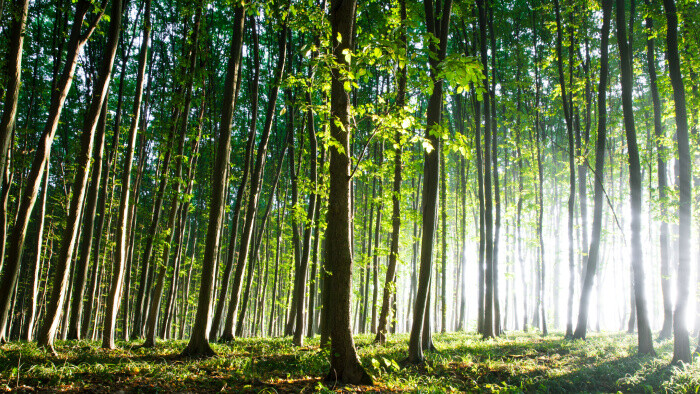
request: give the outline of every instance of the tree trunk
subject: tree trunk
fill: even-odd
[[[80,325],[82,314],[83,299],[85,287],[87,280],[89,261],[94,231],[94,221],[96,213],[98,192],[102,174],[102,170],[108,102],[108,93],[104,101],[97,127],[97,132],[95,144],[95,156],[85,210],[81,244],[75,269],[76,275],[71,302],[71,308],[73,312],[70,319],[68,339],[81,339]]]
[[[246,144],[246,150],[242,177],[236,193],[236,200],[234,206],[233,218],[230,225],[230,229],[231,235],[229,241],[226,259],[226,265],[224,269],[221,285],[219,291],[219,296],[209,336],[214,339],[218,334],[225,305],[228,300],[228,291],[235,255],[241,208],[244,201],[246,187],[248,183],[257,127],[258,107],[258,97],[260,65],[259,45],[257,31],[254,24],[254,20],[251,18],[253,42],[253,52],[254,64],[252,80],[250,88],[251,114],[251,120],[248,137]]]
[[[29,286],[30,292],[25,323],[21,338],[26,341],[32,341],[34,336],[35,321],[37,314],[37,308],[38,294],[40,282],[42,253],[44,226],[46,214],[46,203],[48,194],[49,180],[49,163],[47,163],[43,181],[42,192],[39,208],[39,217],[37,221],[37,232],[36,255],[32,266]]]
[[[215,268],[217,264],[217,254],[219,249],[221,230],[225,207],[226,192],[225,185],[231,145],[231,126],[236,100],[236,87],[240,76],[241,54],[245,13],[243,7],[236,7],[231,44],[225,82],[216,157],[212,179],[213,184],[209,218],[207,231],[196,315],[189,342],[181,355],[192,357],[206,357],[216,355],[209,345],[210,317],[215,281]]]
[[[424,177],[422,198],[423,214],[420,273],[414,308],[413,321],[409,342],[409,363],[420,363],[424,361],[423,348],[422,344],[426,339],[421,337],[427,330],[423,328],[428,302],[428,297],[433,259],[433,252],[435,233],[437,222],[437,198],[439,174],[439,154],[441,147],[440,141],[431,130],[440,126],[442,114],[443,88],[443,80],[438,78],[436,74],[439,62],[445,59],[452,0],[445,0],[443,6],[436,8],[443,11],[438,15],[430,0],[425,0],[424,5],[426,16],[426,25],[429,33],[433,34],[439,40],[437,44],[432,41],[428,51],[438,54],[436,58],[431,58],[430,64],[433,87],[428,106],[425,137],[431,144],[432,150],[424,152],[424,166],[423,171]]]
[[[127,224],[131,182],[131,172],[141,108],[141,102],[145,69],[151,28],[150,19],[150,0],[146,0],[144,19],[144,29],[141,49],[139,57],[138,72],[135,96],[132,110],[133,114],[129,131],[127,152],[124,157],[117,228],[116,245],[116,254],[113,262],[112,279],[106,305],[105,316],[103,327],[102,347],[108,349],[115,349],[114,339],[116,323],[121,297],[124,274],[125,269],[127,233],[128,228]]]
[[[631,261],[634,280],[634,288],[638,327],[638,353],[655,355],[651,334],[651,330],[648,319],[644,287],[643,258],[641,240],[641,200],[642,196],[640,163],[635,130],[632,96],[632,59],[625,24],[625,0],[616,0],[617,39],[621,63],[621,79],[624,125],[628,151],[631,216]]]
[[[9,162],[8,157],[15,125],[21,81],[22,62],[23,54],[23,48],[28,10],[29,0],[14,0],[11,5],[11,17],[9,32],[10,43],[6,56],[7,78],[4,82],[4,92],[0,91],[0,97],[3,97],[4,102],[2,116],[0,119],[0,170],[3,174]],[[2,215],[6,215],[6,208],[3,207]],[[3,267],[1,263],[4,254],[0,258],[0,267]],[[0,6],[0,19],[2,19],[2,11]],[[3,237],[0,241],[4,244],[5,238]]]
[[[685,323],[689,296],[690,260],[691,223],[692,218],[691,201],[691,185],[692,163],[690,155],[685,93],[681,72],[680,61],[678,50],[678,18],[675,4],[675,0],[663,0],[667,24],[667,57],[674,98],[677,133],[679,176],[678,175],[680,197],[678,212],[679,221],[678,242],[677,298],[673,321],[674,345],[674,353],[673,362],[682,362],[689,363],[691,359],[688,328]]]
[[[663,302],[663,310],[664,316],[662,328],[659,334],[659,340],[669,339],[672,335],[673,313],[671,282],[671,267],[669,256],[669,232],[667,220],[667,176],[666,149],[663,139],[665,134],[661,120],[661,106],[657,84],[655,52],[655,41],[653,19],[649,14],[645,19],[647,32],[647,64],[654,115],[654,135],[656,140],[657,156],[658,190],[661,222],[659,226],[659,257],[661,269],[661,283]],[[646,7],[651,7],[651,0],[645,0]]]
[[[604,0],[602,4],[603,14],[603,23],[601,31],[601,39],[600,78],[598,88],[598,126],[596,146],[596,155],[594,179],[595,183],[594,210],[590,245],[580,299],[578,316],[576,329],[573,336],[574,339],[585,339],[588,323],[589,304],[591,292],[595,278],[599,259],[602,224],[602,214],[603,204],[605,160],[606,148],[607,114],[606,97],[608,81],[608,47],[612,6],[612,0]]]
[[[491,338],[496,335],[494,317],[494,264],[493,255],[494,249],[493,222],[492,164],[492,130],[491,117],[490,94],[486,93],[483,98],[484,114],[484,165],[484,200],[485,256],[484,285],[485,289],[484,296],[484,311],[482,332],[483,338]],[[480,35],[480,54],[485,77],[484,84],[488,92],[489,83],[487,49],[487,33],[486,6],[483,0],[479,0],[477,4]]]
[[[60,312],[63,308],[68,282],[75,246],[78,241],[78,236],[88,178],[92,162],[93,146],[98,121],[103,105],[107,98],[113,64],[118,44],[121,27],[122,11],[122,0],[115,0],[112,5],[111,18],[107,42],[100,67],[99,82],[94,86],[90,107],[86,116],[81,137],[80,151],[74,181],[72,198],[70,204],[66,225],[62,236],[61,245],[55,272],[50,303],[47,307],[45,318],[37,339],[39,345],[48,347],[53,353],[53,343],[60,319]],[[68,321],[68,315],[64,313],[64,321]]]
[[[387,268],[380,316],[376,334],[375,341],[382,344],[386,344],[386,337],[387,325],[391,317],[390,302],[396,295],[396,287],[395,278],[399,249],[399,242],[401,225],[400,208],[401,185],[402,181],[402,162],[401,131],[397,130],[395,134],[394,143],[394,174],[392,192],[392,228],[391,241],[389,253],[389,262]],[[404,66],[399,68],[397,83],[396,109],[399,111],[404,111],[407,80],[407,68]],[[400,0],[400,12],[402,25],[406,23],[407,12],[405,0]],[[407,42],[404,25],[400,33],[400,40],[402,48],[406,48]],[[397,319],[394,314],[393,319]]]
[[[304,291],[306,284],[306,273],[309,261],[311,248],[311,234],[314,222],[317,218],[315,215],[317,211],[316,206],[319,202],[317,192],[318,187],[317,170],[317,142],[315,132],[313,111],[309,108],[307,112],[307,128],[309,143],[309,182],[313,185],[314,189],[310,194],[307,210],[307,221],[305,226],[301,259],[299,273],[299,282],[295,290],[295,298],[297,298],[298,305],[296,313],[296,327],[294,334],[293,343],[297,346],[303,346],[304,312]],[[313,315],[313,311],[310,304],[307,314],[309,320],[311,320]],[[308,92],[306,98],[308,103],[311,107],[312,101],[311,92]],[[313,78],[313,72],[309,71],[310,78]],[[316,279],[311,276],[311,280]]]
[[[278,160],[278,166],[271,188],[270,193],[265,211],[258,225],[259,228],[253,242],[252,252],[249,257],[250,261],[249,264],[248,277],[240,312],[238,318],[236,329],[236,336],[239,337],[243,335],[243,323],[245,316],[247,303],[249,298],[254,266],[258,258],[260,247],[262,240],[263,234],[266,228],[267,220],[271,211],[274,200],[275,194],[279,181],[287,148],[287,144],[284,144]],[[290,160],[293,159],[290,155]]]
[[[233,339],[234,333],[233,328],[240,296],[243,274],[248,257],[258,205],[267,153],[267,148],[274,116],[274,111],[284,70],[287,48],[287,29],[285,25],[278,39],[279,51],[274,80],[268,98],[265,123],[256,155],[255,166],[251,176],[250,191],[246,214],[237,261],[232,288],[231,297],[224,329],[221,339],[223,341],[229,341]]]
[[[335,144],[330,146],[330,181],[325,253],[326,265],[331,275],[326,277],[327,304],[324,301],[324,311],[327,307],[327,324],[331,339],[330,360],[330,369],[325,378],[326,381],[350,384],[373,384],[372,378],[366,373],[359,360],[354,344],[350,322],[350,302],[352,285],[351,218],[350,134],[351,128],[349,113],[350,107],[349,96],[343,85],[345,79],[341,74],[340,67],[350,67],[344,52],[352,49],[353,43],[354,24],[357,4],[355,0],[332,0],[330,17],[332,32],[334,62],[331,71],[331,108],[330,135]]]
[[[568,229],[567,233],[568,239],[569,279],[568,294],[566,331],[565,336],[570,338],[573,334],[573,310],[575,265],[574,254],[574,213],[576,186],[576,169],[574,163],[574,145],[573,118],[571,113],[570,98],[567,93],[566,85],[563,66],[563,56],[562,52],[563,30],[559,0],[554,1],[555,8],[557,32],[556,44],[557,62],[563,109],[567,131],[569,175],[568,221]]]
[[[36,201],[39,188],[47,163],[46,159],[50,152],[64,104],[71,86],[79,54],[94,30],[102,15],[103,10],[98,13],[85,32],[81,32],[83,22],[91,4],[90,0],[80,0],[77,4],[69,39],[66,60],[55,90],[52,90],[51,100],[48,112],[48,118],[44,127],[19,204],[15,224],[10,235],[7,259],[4,265],[2,281],[0,288],[0,342],[6,341],[6,330],[13,290],[16,286],[25,238],[30,217]]]

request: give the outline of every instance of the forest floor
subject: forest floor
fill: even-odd
[[[636,356],[636,335],[620,334],[591,334],[586,341],[569,341],[557,333],[544,338],[537,334],[509,333],[498,339],[485,341],[471,333],[434,334],[434,341],[438,351],[427,354],[427,362],[420,366],[403,367],[401,361],[407,357],[407,335],[390,336],[387,346],[374,345],[370,335],[357,335],[356,342],[362,363],[375,380],[375,387],[339,386],[321,381],[328,368],[327,354],[319,351],[317,338],[301,349],[293,347],[290,339],[238,339],[232,345],[214,344],[218,357],[200,360],[179,358],[179,354],[186,341],[161,341],[155,349],[137,348],[138,342],[121,342],[119,351],[99,350],[99,343],[86,341],[59,341],[56,348],[59,354],[52,355],[30,343],[14,342],[0,346],[0,391],[63,391],[214,392],[218,391],[267,393],[298,392],[579,392],[696,392],[700,386],[700,357],[693,364],[679,367],[669,365],[672,354],[673,341],[655,342],[658,357]]]

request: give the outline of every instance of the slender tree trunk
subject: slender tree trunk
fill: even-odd
[[[442,241],[441,250],[442,254],[441,259],[441,282],[440,286],[441,292],[441,332],[445,334],[447,323],[447,255],[447,185],[445,165],[445,152],[441,152],[440,159],[440,176],[441,180],[440,191],[440,202],[442,233]]]
[[[538,172],[538,201],[537,224],[536,232],[539,243],[537,260],[539,263],[539,268],[537,284],[537,292],[536,296],[537,300],[534,322],[541,330],[543,336],[548,334],[544,304],[545,300],[545,268],[543,230],[543,212],[544,208],[543,187],[543,169],[540,137],[540,96],[539,55],[537,41],[539,40],[536,33],[533,36],[535,56],[535,126],[534,130],[536,151],[536,157]],[[535,17],[533,13],[533,30],[537,32],[537,27]]]
[[[169,267],[171,247],[175,239],[175,234],[183,231],[178,219],[182,208],[180,201],[183,167],[183,160],[185,140],[188,132],[188,124],[194,78],[196,71],[200,25],[202,10],[202,6],[200,2],[197,7],[191,38],[192,42],[189,53],[187,71],[189,77],[186,84],[184,101],[180,119],[176,119],[174,127],[178,127],[177,121],[183,122],[179,125],[180,135],[177,142],[177,148],[175,160],[175,167],[173,193],[168,221],[164,231],[169,235],[162,252],[162,260],[155,287],[151,295],[146,324],[146,337],[142,347],[151,347],[155,346],[156,327],[161,304],[162,296],[166,275]],[[169,311],[166,306],[163,321],[167,322]],[[164,167],[163,172],[167,177],[168,168]],[[176,266],[176,254],[173,258],[173,265]]]
[[[240,76],[241,54],[245,13],[243,7],[237,7],[234,15],[233,32],[225,81],[216,157],[212,177],[213,186],[207,231],[196,315],[189,342],[181,355],[192,357],[206,357],[216,355],[209,345],[210,319],[210,313],[213,301],[213,294],[215,282],[215,270],[220,241],[222,223],[224,214],[226,194],[225,185],[231,147],[231,125],[236,102],[236,87]]]
[[[4,174],[5,168],[9,166],[8,156],[15,126],[21,80],[23,49],[28,11],[29,0],[13,0],[10,6],[11,18],[9,30],[10,43],[6,56],[7,78],[4,82],[4,92],[0,91],[0,96],[4,99],[2,115],[0,119],[0,171]],[[2,215],[6,215],[6,208],[3,207]],[[0,7],[0,21],[2,18],[2,7]],[[2,262],[3,254],[0,258],[0,267],[2,267]],[[5,238],[3,237],[0,242],[4,244]]]
[[[39,208],[39,217],[37,221],[37,232],[36,255],[32,266],[29,287],[30,290],[27,311],[28,310],[21,338],[26,341],[33,341],[35,322],[37,314],[37,308],[38,294],[40,282],[42,254],[43,238],[44,226],[46,214],[46,203],[48,194],[49,180],[49,163],[47,163],[43,181],[42,192]]]
[[[624,122],[628,151],[631,216],[631,261],[634,280],[634,288],[638,327],[638,353],[643,354],[655,354],[647,312],[646,301],[644,293],[644,283],[643,260],[641,240],[641,176],[640,163],[635,130],[632,97],[632,59],[629,47],[631,40],[628,42],[625,24],[625,0],[616,0],[616,9],[617,34],[621,65],[622,104],[623,104]]]
[[[267,220],[271,211],[275,194],[283,167],[284,158],[287,150],[286,144],[284,144],[278,160],[278,165],[271,188],[265,212],[262,217],[259,224],[255,225],[259,228],[253,240],[253,247],[249,257],[250,261],[249,263],[248,278],[236,326],[236,336],[240,338],[243,334],[243,324],[246,312],[247,304],[249,299],[255,264],[258,259],[259,252],[262,241],[263,234],[266,228]],[[294,159],[290,155],[290,160]]]
[[[678,147],[679,185],[679,204],[678,213],[679,221],[678,246],[677,297],[673,320],[674,346],[674,353],[673,362],[682,362],[689,363],[691,359],[688,328],[685,323],[689,296],[691,226],[692,215],[691,196],[692,192],[691,187],[692,162],[690,155],[685,92],[681,71],[678,49],[678,18],[675,4],[675,0],[663,0],[667,24],[667,58],[673,90],[677,131],[676,135]],[[700,350],[700,345],[696,351]]]
[[[59,255],[54,278],[50,303],[47,307],[44,322],[37,338],[39,345],[48,347],[52,352],[54,339],[65,299],[71,267],[75,246],[78,241],[78,236],[88,178],[92,162],[93,146],[98,121],[103,105],[107,98],[113,64],[119,40],[123,7],[121,0],[115,0],[112,5],[111,18],[107,42],[100,67],[99,81],[94,88],[89,109],[85,121],[81,137],[81,146],[74,181],[72,198],[70,204],[67,221],[63,233]],[[64,312],[64,321],[68,321],[68,314]]]
[[[146,0],[144,19],[144,26],[141,50],[139,57],[138,72],[135,96],[133,106],[133,117],[130,125],[127,150],[124,157],[117,228],[116,245],[116,253],[113,263],[112,278],[106,306],[103,328],[102,347],[108,349],[115,349],[114,341],[116,322],[120,304],[125,267],[127,234],[128,228],[127,224],[131,183],[131,172],[141,108],[144,76],[151,28],[150,19],[150,0]]]
[[[30,217],[36,201],[39,188],[47,163],[46,159],[50,152],[64,104],[71,86],[79,54],[94,30],[102,15],[103,10],[97,14],[86,30],[82,32],[82,25],[91,4],[90,0],[80,0],[77,4],[69,39],[66,60],[55,90],[52,90],[51,100],[48,113],[48,117],[37,147],[28,178],[20,199],[15,223],[9,238],[9,246],[5,263],[3,269],[3,275],[0,290],[0,342],[6,341],[6,330],[11,304],[12,293],[17,281],[25,238]]]
[[[250,192],[246,214],[237,261],[229,307],[224,329],[221,340],[228,341],[233,340],[234,330],[234,323],[238,306],[243,275],[249,252],[258,205],[264,170],[270,133],[274,116],[274,111],[284,70],[287,48],[287,30],[286,24],[279,37],[279,51],[274,80],[270,91],[266,114],[265,124],[257,150],[254,170],[251,174]]]
[[[295,290],[295,297],[298,303],[296,314],[296,327],[294,334],[293,343],[297,346],[303,346],[304,312],[304,292],[306,285],[306,273],[308,266],[310,256],[311,244],[311,232],[314,222],[317,218],[315,215],[317,211],[316,206],[319,202],[317,192],[318,187],[317,164],[317,142],[315,133],[313,112],[310,107],[307,113],[307,128],[309,143],[309,182],[313,185],[314,189],[309,196],[306,223],[304,232],[303,245],[299,273],[299,282]],[[312,305],[310,305],[307,314],[310,321],[313,315]],[[312,101],[311,93],[307,93],[307,102],[311,107]],[[313,72],[309,71],[310,78],[313,78]],[[311,280],[316,280],[312,275]]]
[[[251,114],[251,120],[248,138],[246,144],[246,150],[242,177],[236,193],[236,200],[234,206],[233,218],[231,222],[230,229],[231,235],[229,241],[225,266],[219,291],[219,299],[217,303],[211,328],[210,338],[216,338],[221,324],[224,308],[228,299],[228,290],[235,257],[236,246],[241,210],[242,205],[244,201],[246,188],[249,178],[257,126],[258,108],[258,97],[260,66],[260,62],[259,45],[257,31],[251,18],[253,42],[253,52],[254,64],[252,80],[250,88]]]
[[[606,98],[608,82],[608,52],[612,6],[612,0],[603,0],[602,6],[603,14],[603,24],[601,30],[601,39],[600,78],[598,88],[598,125],[596,145],[596,155],[594,179],[594,208],[590,248],[587,257],[587,265],[585,271],[579,305],[579,310],[576,329],[572,338],[585,340],[588,323],[589,304],[591,292],[595,278],[599,259],[602,224],[602,214],[603,204],[606,138],[607,124],[607,108]]]
[[[76,266],[76,275],[71,302],[72,312],[69,325],[68,339],[81,339],[80,322],[81,322],[83,301],[84,292],[87,279],[88,268],[94,231],[94,222],[96,213],[98,193],[102,175],[102,171],[108,101],[108,94],[107,94],[101,110],[100,116],[97,127],[97,132],[95,144],[95,156],[92,171],[90,187],[88,192],[83,223],[82,240],[78,256],[79,256]]]
[[[375,341],[385,345],[386,337],[387,325],[391,317],[390,302],[396,295],[396,284],[395,277],[398,258],[401,223],[400,211],[402,174],[402,160],[401,131],[397,129],[394,139],[394,174],[392,192],[392,228],[391,241],[389,253],[389,262],[387,268],[380,316],[376,334]],[[396,108],[400,111],[404,111],[407,80],[407,69],[405,65],[399,69],[397,81],[397,89]],[[400,0],[400,12],[402,25],[406,23],[407,13],[405,0]],[[404,25],[400,33],[400,41],[403,48],[406,48],[407,42]],[[393,317],[394,321],[398,317],[394,315]]]
[[[573,118],[571,113],[570,98],[567,93],[563,64],[562,44],[563,38],[563,28],[559,0],[554,0],[555,8],[557,31],[556,46],[557,62],[563,109],[567,131],[569,170],[569,188],[568,211],[568,229],[567,233],[568,239],[569,278],[567,310],[566,337],[571,337],[573,334],[573,310],[575,265],[574,252],[575,247],[574,242],[574,215],[576,184],[576,169],[574,163],[574,145]]]
[[[492,132],[491,117],[490,94],[486,94],[483,101],[484,109],[484,175],[484,198],[485,258],[484,280],[485,288],[484,297],[483,338],[491,338],[496,335],[494,317],[494,265],[493,254],[494,248],[493,225],[492,168]],[[480,35],[480,54],[485,76],[484,84],[488,90],[489,83],[487,49],[487,33],[486,6],[483,0],[479,0],[477,4]]]
[[[436,15],[436,10],[430,0],[425,0],[424,5],[428,32],[438,38],[438,43],[432,42],[428,51],[438,54],[436,58],[431,58],[431,76],[433,83],[433,90],[430,97],[427,111],[426,138],[430,142],[432,149],[424,153],[424,166],[423,171],[424,177],[422,198],[423,204],[423,216],[421,250],[421,259],[419,281],[415,301],[413,320],[409,342],[409,363],[420,363],[424,361],[423,348],[422,344],[430,338],[421,338],[429,331],[429,327],[424,327],[427,312],[429,287],[432,268],[435,231],[437,223],[437,198],[439,174],[439,154],[441,147],[440,141],[431,130],[440,126],[442,112],[443,90],[443,81],[435,75],[439,62],[444,60],[446,54],[448,33],[452,4],[452,0],[445,0],[441,7],[436,8],[443,11]]]

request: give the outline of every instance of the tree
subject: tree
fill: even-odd
[[[659,339],[667,339],[671,337],[673,320],[673,309],[670,286],[671,284],[669,255],[668,224],[665,218],[667,213],[666,201],[667,197],[667,174],[666,149],[663,141],[664,131],[661,119],[661,106],[657,84],[657,79],[655,53],[655,40],[653,22],[653,18],[650,13],[652,4],[650,0],[645,0],[645,4],[648,8],[648,14],[645,19],[647,31],[647,64],[654,116],[654,136],[656,139],[657,155],[658,190],[659,196],[661,222],[659,226],[659,256],[661,267],[661,283],[663,300],[664,318],[662,328],[659,334]]]
[[[94,31],[104,12],[107,0],[102,1],[100,9],[83,32],[82,25],[87,14],[92,4],[90,0],[79,0],[76,4],[72,25],[68,41],[67,55],[59,78],[52,93],[47,119],[35,153],[16,216],[16,220],[9,238],[9,248],[7,252],[7,259],[3,268],[2,284],[0,288],[0,342],[7,341],[6,328],[11,305],[12,294],[16,284],[25,240],[30,217],[36,201],[39,188],[46,167],[47,161],[66,99],[72,83],[80,52]]]
[[[601,39],[600,78],[598,88],[598,122],[596,146],[596,155],[594,179],[595,184],[594,209],[591,238],[591,242],[587,259],[586,274],[583,281],[579,305],[579,311],[576,329],[573,336],[574,339],[585,339],[588,323],[589,304],[591,292],[596,274],[600,251],[604,186],[604,179],[606,144],[607,118],[607,104],[606,99],[609,67],[608,62],[608,47],[612,6],[612,0],[604,0],[602,4],[603,14],[603,24],[601,30]]]
[[[573,282],[575,273],[574,268],[574,211],[576,187],[576,176],[574,164],[574,137],[572,115],[570,112],[571,107],[569,101],[572,98],[567,95],[566,85],[563,67],[562,52],[563,31],[559,1],[554,0],[557,30],[556,48],[557,58],[557,62],[563,109],[567,131],[567,136],[569,156],[569,180],[568,221],[569,263],[570,270],[569,271],[570,279],[566,331],[566,336],[570,338],[573,334],[573,324],[572,320],[573,312]]]
[[[350,138],[351,132],[349,95],[343,84],[348,81],[349,59],[346,55],[353,48],[355,19],[357,0],[332,0],[330,17],[332,32],[331,36],[333,61],[331,72],[330,138],[335,142],[330,145],[330,177],[325,250],[326,267],[330,274],[327,278],[328,303],[324,303],[324,309],[328,307],[327,323],[331,341],[330,354],[330,369],[324,380],[344,383],[373,385],[372,378],[366,373],[359,361],[352,336],[350,321],[350,302],[352,274],[352,265],[350,207]]]
[[[673,319],[674,349],[673,363],[683,362],[689,363],[691,359],[688,329],[685,322],[689,290],[690,268],[690,249],[692,210],[691,201],[691,185],[692,163],[690,155],[685,93],[681,72],[680,61],[678,50],[678,18],[676,9],[675,0],[663,0],[667,24],[667,60],[672,84],[675,107],[676,129],[676,136],[678,147],[678,161],[679,171],[678,175],[679,197],[678,218],[679,216],[678,243],[677,298]]]
[[[123,9],[121,0],[114,0],[112,4],[111,16],[108,37],[100,68],[99,80],[94,89],[89,110],[86,117],[81,137],[81,147],[78,165],[74,178],[73,193],[68,214],[67,221],[61,241],[61,246],[56,266],[51,298],[41,330],[37,339],[39,344],[47,347],[53,352],[53,344],[55,333],[59,323],[60,311],[63,310],[74,249],[78,241],[79,222],[82,215],[84,201],[93,152],[93,147],[98,120],[104,103],[107,99],[112,70],[120,35]]]
[[[641,184],[641,173],[639,155],[637,144],[632,103],[632,72],[630,46],[627,37],[624,0],[616,0],[616,11],[617,37],[621,66],[622,101],[624,120],[624,126],[628,151],[631,213],[631,260],[633,276],[634,295],[638,325],[638,338],[639,346],[637,351],[641,354],[654,354],[653,344],[646,306],[646,299],[644,293],[644,279],[641,238],[641,199],[642,195]]]
[[[225,205],[225,190],[227,169],[231,147],[231,124],[235,107],[238,81],[240,77],[240,71],[245,11],[242,6],[236,6],[231,43],[225,81],[215,163],[212,175],[212,189],[210,211],[202,266],[200,287],[196,315],[187,347],[183,350],[182,355],[192,357],[206,357],[216,355],[209,345],[210,317],[215,280],[215,269],[221,234],[221,229]]]
[[[396,297],[395,280],[396,269],[399,251],[399,243],[401,224],[400,200],[402,176],[402,163],[401,130],[397,129],[395,132],[394,143],[394,174],[392,192],[392,229],[389,259],[386,275],[380,315],[376,334],[375,341],[384,344],[386,340],[387,325],[390,317],[390,303],[392,298]],[[401,112],[405,105],[405,101],[407,78],[407,69],[405,65],[403,67],[399,66],[397,82],[397,87],[396,108]],[[400,0],[400,12],[402,25],[406,23],[406,5],[405,0]],[[406,51],[407,46],[405,28],[403,26],[399,37],[401,48]]]
[[[129,200],[131,184],[131,172],[134,155],[138,125],[141,112],[141,103],[145,68],[150,37],[151,24],[150,19],[150,0],[145,0],[144,24],[141,51],[139,57],[139,67],[136,92],[133,104],[133,114],[127,139],[128,145],[123,164],[123,170],[121,178],[121,186],[119,209],[117,225],[116,254],[113,262],[112,279],[106,305],[105,316],[103,327],[102,347],[108,349],[115,349],[114,337],[117,317],[119,309],[121,298],[125,266],[128,223]]]
[[[267,153],[267,149],[272,126],[277,98],[284,71],[287,49],[287,27],[285,23],[281,30],[278,40],[279,51],[274,78],[268,100],[266,112],[266,119],[256,155],[254,168],[251,174],[250,191],[239,251],[232,287],[232,293],[225,325],[221,340],[226,341],[232,340],[234,335],[233,328],[240,296],[241,287],[245,266],[249,256],[250,245],[253,234],[254,225],[256,218]]]
[[[424,153],[423,181],[423,216],[419,281],[416,295],[411,332],[409,342],[409,362],[414,363],[424,362],[423,349],[424,336],[429,332],[429,327],[424,327],[426,311],[428,303],[433,257],[434,240],[437,223],[437,199],[439,175],[439,154],[441,147],[439,138],[442,114],[443,88],[443,80],[438,78],[439,64],[446,56],[449,25],[452,4],[452,0],[445,0],[436,7],[431,0],[425,0],[424,4],[427,32],[437,39],[437,43],[431,40],[428,50],[430,54],[430,75],[433,87],[428,106],[425,136],[432,147]]]

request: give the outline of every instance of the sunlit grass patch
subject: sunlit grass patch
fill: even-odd
[[[375,380],[375,387],[340,386],[321,382],[329,366],[327,352],[319,350],[318,339],[308,340],[306,346],[299,348],[293,346],[290,338],[262,339],[238,339],[229,344],[213,344],[219,356],[207,359],[187,359],[178,356],[186,341],[162,341],[154,348],[139,348],[140,342],[119,342],[119,349],[112,351],[101,350],[97,341],[58,341],[57,346],[58,355],[54,356],[32,343],[9,343],[0,348],[0,388],[6,390],[107,391],[118,389],[138,391],[255,392],[411,392],[432,393],[455,392],[618,392],[694,392],[700,385],[700,359],[689,365],[669,366],[673,345],[671,340],[655,344],[658,357],[636,356],[636,335],[603,333],[590,335],[587,340],[568,341],[559,333],[543,338],[536,332],[524,333],[507,333],[498,339],[482,340],[478,335],[461,333],[435,334],[434,341],[438,351],[426,353],[426,363],[416,366],[402,366],[407,356],[407,335],[390,336],[385,346],[374,344],[372,335],[358,335],[355,339],[362,364]]]

